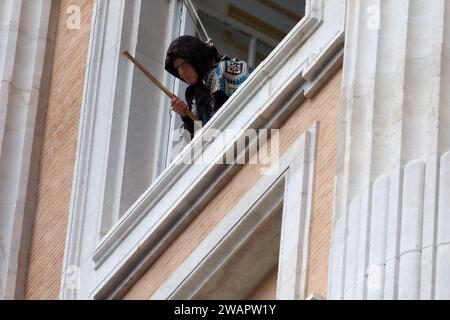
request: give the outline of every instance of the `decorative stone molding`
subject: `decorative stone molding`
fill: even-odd
[[[312,209],[312,197],[313,197],[318,126],[316,123],[294,142],[275,165],[276,169],[272,174],[263,176],[201,243],[154,294],[150,299],[197,299],[201,298],[214,299],[245,299],[258,282],[278,264],[277,299],[304,299],[305,295],[308,258],[309,231]],[[273,223],[278,230],[272,232],[278,234],[279,239],[268,239],[255,244],[261,250],[252,250],[254,256],[246,259],[249,263],[233,273],[235,277],[227,277],[227,284],[218,286],[213,280],[245,245],[247,240],[255,234],[261,226],[277,214],[281,215],[281,225]],[[280,242],[279,257],[273,257],[272,252],[278,249],[269,249]],[[284,209],[279,213],[281,205]],[[258,264],[253,263],[257,260]]]
[[[24,1],[20,0],[2,0],[0,4],[0,16],[2,20],[0,32],[0,196],[0,299],[18,299],[23,298],[34,213],[37,175],[36,164],[39,160],[40,128],[46,104],[49,71],[44,72],[44,64],[48,62],[52,44],[52,32],[49,33],[50,16],[53,4],[51,0]]]
[[[441,231],[449,229],[448,218],[448,155],[450,145],[450,2],[441,0],[433,0],[426,3],[417,0],[389,1],[349,0],[348,5],[343,84],[343,104],[342,126],[338,156],[333,236],[329,276],[329,299],[450,299],[448,270],[448,237]]]
[[[112,84],[107,81],[98,81],[99,77],[108,77],[114,70],[103,69],[100,57],[105,56],[104,37],[111,37],[110,30],[104,26],[107,20],[123,14],[120,10],[110,16],[113,3],[98,1],[96,7],[86,85],[77,163],[73,189],[73,202],[69,219],[68,236],[61,293],[62,299],[95,299],[120,297],[158,257],[169,244],[215,195],[220,186],[233,176],[239,166],[215,164],[220,159],[240,141],[245,139],[245,130],[250,129],[276,128],[308,95],[313,94],[339,65],[343,44],[345,1],[341,0],[324,1],[320,0],[308,0],[306,17],[299,23],[228,101],[194,139],[174,160],[120,219],[116,225],[99,241],[98,228],[102,207],[100,198],[102,181],[99,171],[105,170],[105,157],[104,138],[112,123],[98,116],[101,108],[109,106],[96,102],[97,95],[108,88],[98,88],[99,83]],[[205,158],[216,160],[198,165],[184,164],[180,160],[195,151],[201,151]],[[223,132],[227,129],[237,130],[235,135],[214,139],[204,142],[205,134],[214,130]],[[80,272],[81,286],[67,286],[67,273],[74,268]],[[121,48],[116,43],[108,51],[117,61]],[[111,27],[117,37],[112,37],[117,43],[121,33]]]

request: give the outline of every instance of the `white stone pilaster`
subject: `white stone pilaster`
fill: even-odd
[[[450,2],[443,0],[348,0],[346,39],[343,84],[343,110],[338,155],[332,255],[330,262],[329,299],[419,299],[450,298],[448,269],[449,263],[448,238],[443,230],[449,230],[448,153],[450,149],[450,53]]]
[[[36,122],[39,106],[45,105],[45,97],[41,96],[41,85],[46,87],[47,75],[43,73],[48,45],[48,35],[52,0],[1,0],[0,5],[0,16],[2,23],[0,29],[0,213],[0,299],[8,299],[21,298],[23,293],[29,242],[30,242],[34,199],[35,165],[32,160],[36,157],[37,148],[35,145],[39,139],[35,139],[37,132]]]

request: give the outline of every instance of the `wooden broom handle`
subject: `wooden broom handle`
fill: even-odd
[[[127,51],[124,51],[123,54],[139,69],[157,86],[170,98],[177,98],[175,94],[174,94],[169,90],[161,83],[138,61]],[[187,108],[186,108],[185,112],[187,116],[195,122],[195,121],[199,121],[191,111]]]

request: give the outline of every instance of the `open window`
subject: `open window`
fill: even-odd
[[[221,54],[247,61],[254,69],[263,61],[305,15],[306,0],[249,0],[245,1],[233,0],[217,0],[213,1],[203,0],[181,0],[181,20],[180,35],[184,34],[195,35],[206,42],[208,37],[212,39],[215,46]],[[183,142],[182,131],[178,130],[182,125],[180,117],[173,113],[171,115],[170,138],[167,145],[167,165],[175,158],[185,145]],[[178,96],[183,98],[186,86],[183,82],[176,80],[174,90]]]

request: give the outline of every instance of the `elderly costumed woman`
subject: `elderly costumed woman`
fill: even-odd
[[[187,104],[179,98],[172,98],[171,103],[172,109],[181,116],[183,123],[184,129],[188,131],[192,138],[194,135],[194,123],[185,113],[187,107],[204,126],[234,92],[248,77],[253,70],[246,62],[220,55],[215,47],[206,44],[197,38],[185,35],[174,40],[171,44],[167,52],[165,64],[165,69],[173,75],[188,84],[185,94]]]

